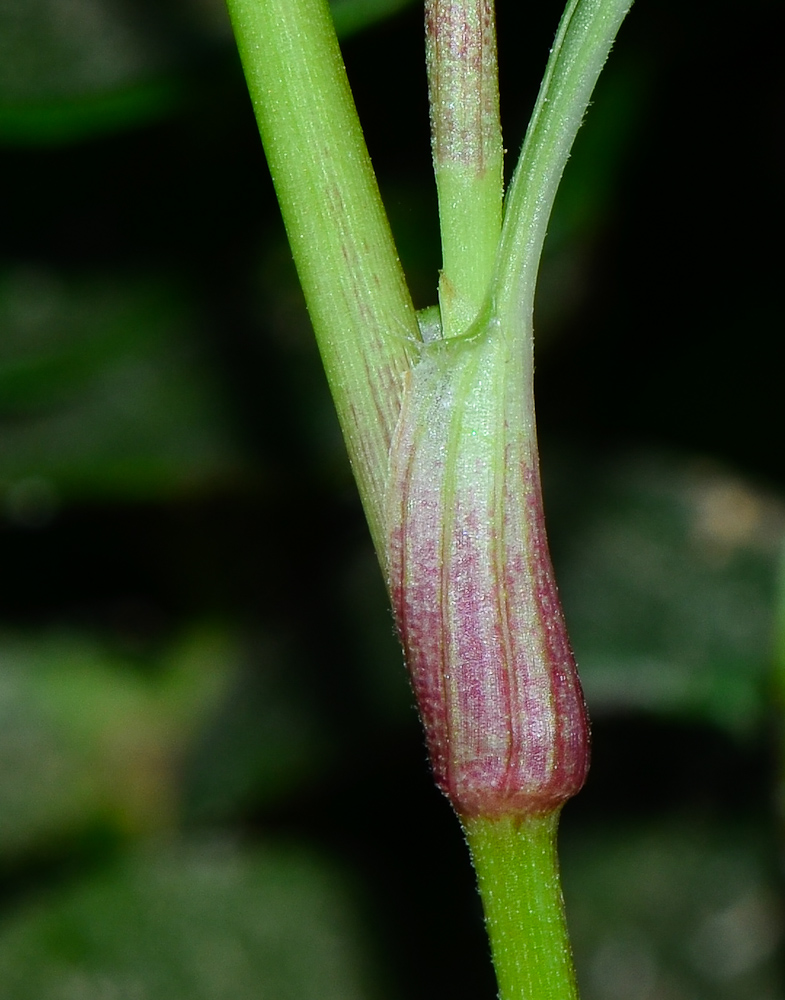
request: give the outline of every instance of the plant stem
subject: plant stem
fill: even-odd
[[[549,219],[558,186],[574,140],[587,108],[594,87],[621,24],[633,0],[569,0],[559,27],[513,179],[508,193],[501,239],[498,250],[494,283],[494,295],[500,315],[515,316],[526,326],[530,326],[538,268]]]
[[[376,549],[384,570],[383,506],[390,442],[399,414],[403,379],[420,342],[419,328],[385,214],[355,108],[326,0],[227,0],[267,158],[301,282]]]
[[[496,819],[478,818],[464,821],[464,829],[473,859],[484,907],[501,1000],[577,1000],[577,991],[558,872],[556,838],[559,810],[550,814]]]
[[[326,0],[228,0],[262,139],[363,502],[413,671],[435,765],[446,762],[442,783],[462,818],[484,904],[502,1000],[577,1000],[556,860],[557,805],[580,787],[588,764],[584,707],[556,596],[542,522],[532,388],[532,314],[537,270],[555,191],[596,80],[631,0],[568,0],[512,184],[501,225],[502,155],[492,0],[427,0],[428,70],[444,259],[439,291],[443,337],[429,315],[420,329],[404,282],[348,86]]]
[[[433,160],[438,193],[443,262],[439,290],[443,335],[448,337],[464,333],[478,315],[489,289],[501,228],[503,185],[503,151],[500,121],[494,5],[492,0],[426,0],[426,57],[430,99]]]

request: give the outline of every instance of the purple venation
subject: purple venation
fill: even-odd
[[[559,601],[546,538],[536,452],[504,426],[484,434],[482,424],[464,427],[446,410],[444,393],[399,431],[393,467],[394,510],[388,542],[391,597],[426,734],[435,779],[460,815],[467,817],[541,813],[556,809],[583,786],[589,764],[589,732],[584,700]]]

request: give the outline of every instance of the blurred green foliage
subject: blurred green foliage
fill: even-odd
[[[699,719],[727,731],[730,737],[752,737],[766,725],[777,594],[779,555],[785,535],[785,504],[780,496],[756,489],[737,475],[704,459],[641,453],[618,457],[595,473],[594,488],[581,494],[581,510],[572,509],[561,540],[560,585],[580,659],[585,691],[595,714],[640,711],[676,718]],[[574,457],[563,476],[572,478],[582,459]]]
[[[12,1000],[153,1000],[168,998],[491,997],[494,992],[472,880],[454,820],[431,786],[398,647],[273,200],[222,6],[217,0],[0,2],[0,137],[5,219],[0,236],[0,552],[0,993]],[[782,645],[782,551],[785,505],[777,303],[763,231],[773,200],[771,112],[774,4],[757,0],[742,23],[733,9],[714,10],[708,46],[702,5],[638,3],[613,53],[564,179],[545,256],[537,308],[540,431],[553,553],[594,724],[595,766],[584,794],[564,812],[564,876],[585,1000],[777,1000],[783,996],[776,761],[771,747],[780,708],[773,658]],[[418,6],[401,0],[334,0],[335,17],[394,230],[418,307],[432,302],[439,263]],[[536,12],[499,0],[503,108],[511,166],[560,11],[554,1]],[[754,149],[730,163],[724,138],[742,108]],[[757,192],[720,213],[735,190]]]
[[[294,849],[242,850],[229,841],[203,844],[152,846],[123,858],[95,875],[26,906],[6,928],[0,947],[0,977],[8,994],[22,1000],[67,1000],[78,997],[143,997],[155,1000],[235,1000],[266,998],[278,1000],[354,1000],[371,995],[365,990],[360,931],[349,914],[345,890],[322,862]]]
[[[189,79],[214,52],[231,44],[231,30],[222,0],[113,0],[47,0],[2,0],[0,7],[0,142],[56,143],[138,125],[170,115],[187,100]],[[333,0],[336,28],[343,38],[409,6],[413,0]]]
[[[697,996],[721,999],[741,997],[772,998],[781,995],[779,956],[784,929],[782,906],[776,886],[776,868],[771,861],[771,847],[755,828],[730,823],[723,827],[693,818],[687,820],[670,818],[617,827],[599,826],[576,842],[566,841],[562,853],[570,920],[577,954],[585,958],[578,968],[584,1000],[634,1000],[660,995],[682,1000]]]
[[[4,332],[0,350],[0,448],[4,457],[0,471],[0,488],[10,492],[9,502],[18,518],[35,517],[36,504],[103,495],[144,498],[200,488],[241,476],[247,465],[229,433],[219,386],[209,372],[209,361],[199,349],[198,327],[184,292],[154,279],[138,279],[131,275],[61,275],[50,269],[25,267],[0,274],[0,324]]]

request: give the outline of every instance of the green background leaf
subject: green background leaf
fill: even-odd
[[[328,863],[294,850],[245,850],[230,842],[152,846],[24,908],[0,933],[0,974],[6,990],[19,1000],[65,1000],[76,997],[139,997],[148,1000],[309,1000],[366,1000],[361,937],[350,900]]]

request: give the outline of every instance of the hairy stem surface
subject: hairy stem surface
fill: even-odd
[[[517,818],[488,819],[480,818],[464,821],[464,828],[473,859],[483,903],[501,1000],[577,1000],[577,991],[559,877],[556,844],[558,810],[548,814]]]
[[[500,122],[494,0],[426,0],[426,55],[431,113],[432,149],[438,194],[443,260],[439,292],[444,337],[465,333],[480,312],[490,284],[501,227],[503,186],[503,152]]]

